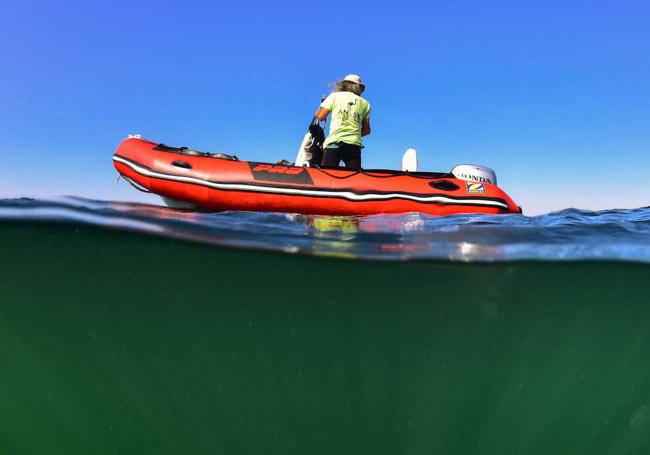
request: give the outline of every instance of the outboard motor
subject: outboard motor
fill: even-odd
[[[489,168],[482,166],[470,164],[460,164],[452,167],[451,173],[457,178],[463,180],[482,183],[488,183],[497,185],[497,180],[495,171]]]

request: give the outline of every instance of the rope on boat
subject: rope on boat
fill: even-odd
[[[152,191],[148,190],[145,188],[137,184],[129,178],[124,175],[120,174],[122,178],[134,188],[139,191],[145,193],[152,193]]]
[[[388,175],[379,175],[368,172],[362,169],[354,171],[347,175],[343,176],[337,176],[328,172],[319,166],[313,166],[312,169],[316,169],[328,176],[332,178],[339,179],[346,179],[359,174],[365,175],[374,178],[389,178],[406,176],[414,178],[429,180],[437,178],[457,178],[452,174],[441,174],[437,176],[433,176],[417,175],[417,173],[412,173],[405,171],[401,174],[394,174],[388,173]],[[345,170],[344,168],[340,170]]]

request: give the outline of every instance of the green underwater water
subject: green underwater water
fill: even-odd
[[[222,248],[74,224],[4,222],[0,228],[0,454],[431,454],[622,454],[650,452],[650,265],[618,262],[520,262],[491,264],[438,262],[374,262],[331,259]]]

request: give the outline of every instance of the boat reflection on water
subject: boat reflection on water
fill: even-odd
[[[410,259],[417,257],[442,257],[462,262],[481,261],[491,261],[503,255],[503,250],[500,246],[480,243],[480,238],[468,239],[458,226],[451,222],[440,226],[436,229],[427,228],[425,215],[410,213],[408,214],[372,216],[328,216],[286,215],[291,221],[305,225],[314,239],[312,253],[329,256],[349,258],[358,258],[361,245],[365,258],[369,255],[377,258]]]
[[[417,213],[362,216],[336,216],[246,212],[202,212],[158,206],[118,202],[110,202],[104,211],[109,217],[108,225],[119,225],[125,217],[132,223],[148,225],[146,231],[183,240],[225,246],[262,249],[350,259],[359,258],[385,260],[396,260],[446,258],[462,262],[479,261],[490,261],[503,256],[502,246],[490,244],[489,232],[485,236],[473,234],[469,236],[466,229],[460,228],[468,223],[458,223],[457,217],[436,217],[436,223],[432,224],[432,217]],[[482,225],[483,217],[468,221],[476,226]]]
[[[424,230],[425,222],[421,215],[417,213],[398,215],[348,216],[296,215],[286,215],[293,222],[297,222],[307,226],[312,236],[316,239],[312,252],[323,255],[354,259],[359,257],[358,252],[361,245],[366,253],[380,258],[389,256],[392,257],[405,258],[419,252],[424,253],[430,249],[426,242],[418,242],[416,237],[407,237],[403,234],[412,234]]]
[[[350,216],[329,216],[311,215],[292,214],[284,216],[292,222],[305,226],[309,234],[312,238],[312,243],[311,252],[320,251],[327,251],[327,256],[349,259],[356,259],[358,256],[354,252],[355,246],[358,236],[361,231],[361,222],[360,217]]]

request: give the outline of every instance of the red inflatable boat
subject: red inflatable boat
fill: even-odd
[[[520,209],[507,194],[487,179],[480,181],[463,180],[450,173],[410,172],[386,170],[363,170],[355,171],[338,168],[299,167],[288,165],[241,161],[233,156],[200,152],[182,147],[172,147],[139,138],[129,138],[122,142],[113,156],[114,165],[118,172],[138,189],[160,195],[167,201],[179,202],[201,209],[215,211],[232,210],[334,215],[360,215],[386,213],[420,212],[435,215],[446,215],[462,213],[484,213],[491,214],[520,213]]]

